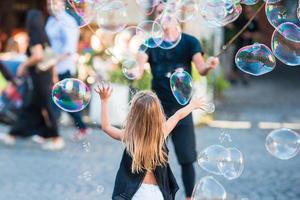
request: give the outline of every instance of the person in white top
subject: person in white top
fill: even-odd
[[[72,74],[76,73],[76,54],[79,40],[80,32],[76,20],[70,15],[65,11],[65,1],[61,0],[48,0],[48,9],[50,12],[50,16],[47,21],[45,29],[50,43],[51,47],[56,54],[60,55],[64,55],[64,59],[61,60],[56,66],[56,72],[57,70],[59,80],[62,80],[66,78],[72,78]],[[69,113],[73,119],[77,128],[80,130],[75,136],[76,139],[81,139],[85,137],[87,133],[87,126],[83,121],[80,112],[73,113]]]

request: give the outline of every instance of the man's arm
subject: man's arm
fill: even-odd
[[[219,59],[216,57],[209,57],[207,61],[208,62],[205,62],[203,57],[201,53],[199,52],[200,53],[196,53],[193,57],[193,61],[199,73],[204,76],[208,74],[209,71],[215,69],[219,64]]]

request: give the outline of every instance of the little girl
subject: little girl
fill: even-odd
[[[111,126],[109,117],[108,102],[112,92],[112,87],[101,83],[95,91],[98,93],[101,99],[101,122],[103,131],[111,137],[124,143],[126,148],[124,152],[116,178],[112,199],[117,200],[174,200],[175,194],[179,188],[168,163],[168,150],[166,144],[166,139],[178,122],[189,114],[195,109],[203,107],[205,103],[200,99],[194,99],[186,106],[179,110],[166,121],[163,109],[157,96],[153,92],[147,91],[143,91],[136,94],[133,98],[130,109],[124,129],[119,129]]]

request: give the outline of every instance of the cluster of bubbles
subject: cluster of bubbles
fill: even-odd
[[[290,159],[294,157],[299,153],[300,149],[300,135],[296,132],[292,130],[284,128],[280,129],[278,129],[271,132],[266,138],[266,140],[265,145],[268,152],[275,157],[282,160],[286,160]]]
[[[79,178],[77,179],[82,180],[88,182],[92,180],[92,173],[89,171],[85,171],[77,177]]]
[[[217,26],[224,26],[234,21],[239,17],[242,12],[242,7],[239,1],[231,0],[213,0],[215,1],[207,0],[202,0],[204,1],[200,1],[200,15],[210,24]]]
[[[221,145],[211,145],[203,150],[199,155],[198,158],[198,164],[199,164],[201,168],[210,173],[217,175],[221,175],[225,177],[226,179],[231,180],[235,179],[241,176],[242,173],[244,168],[244,160],[243,155],[238,149],[233,147],[227,148]]]
[[[212,174],[216,175],[220,175],[224,177],[229,180],[237,179],[242,175],[244,168],[244,158],[242,153],[237,148],[233,147],[226,148],[222,145],[211,145],[204,149],[198,156],[198,163],[201,168],[206,171]],[[220,182],[217,181],[214,177],[210,176],[206,176],[199,180],[195,187],[193,191],[192,198],[194,200],[202,200],[227,199],[227,195],[226,191]],[[224,130],[221,130],[221,133],[219,139],[221,143],[228,142],[232,142],[231,135]]]
[[[116,35],[114,47],[114,53],[119,61],[122,65],[122,71],[125,77],[130,80],[134,80],[141,77],[140,64],[137,58],[138,52],[145,51],[149,48],[154,48],[171,49],[177,46],[181,40],[181,23],[195,19],[196,16],[200,16],[209,24],[216,26],[224,26],[236,20],[242,13],[242,4],[249,5],[256,5],[260,0],[203,0],[199,1],[195,0],[137,0],[135,1],[141,10],[147,11],[149,15],[153,14],[156,10],[157,17],[152,20],[145,20],[135,26],[128,26],[129,22],[129,11],[128,6],[124,1],[118,0],[55,0],[51,0],[51,11],[58,17],[63,9],[76,19],[78,26],[81,27],[88,25],[94,20],[102,31]],[[256,43],[252,45],[246,46],[239,50],[235,57],[235,61],[238,68],[244,72],[255,76],[259,76],[270,72],[275,68],[276,64],[275,57],[287,65],[294,66],[300,65],[300,54],[299,50],[300,42],[300,10],[299,1],[295,0],[265,0],[265,12],[268,20],[275,29],[271,41],[272,51],[266,45]],[[178,99],[178,94],[174,95],[179,104],[183,105],[190,100],[190,92],[188,92]],[[64,6],[60,5],[65,2]]]
[[[96,174],[93,173],[91,169],[90,171],[88,168],[86,168],[80,172],[77,177],[77,179],[81,184],[85,184],[92,185],[94,188],[94,193],[97,195],[103,195],[105,189],[103,185],[96,181],[96,179],[94,178]],[[80,142],[76,140],[77,141],[74,149],[72,149],[72,153],[70,153],[74,155],[72,156],[73,160],[75,157],[73,156],[78,156],[80,152],[89,153],[93,150],[92,148],[92,144],[88,138],[89,137],[86,137]],[[87,155],[88,154],[83,155],[86,157]]]
[[[146,20],[135,26],[128,26],[128,12],[127,4],[120,0],[67,0],[64,6],[58,4],[64,1],[51,0],[51,10],[58,18],[62,8],[75,18],[79,27],[85,26],[95,20],[101,31],[116,35],[113,48],[114,56],[122,65],[122,72],[127,79],[134,80],[140,77],[140,65],[137,56],[140,52],[146,52],[148,48],[159,48],[168,50],[174,48],[180,43],[182,34],[181,23],[189,21],[199,15],[209,24],[215,26],[225,26],[235,21],[242,12],[241,4],[250,5],[256,5],[260,0],[170,0],[166,1],[156,0],[135,0],[139,7],[151,14],[156,6],[163,2],[163,7],[160,14],[154,20]],[[268,20],[275,29],[272,36],[270,50],[266,45],[257,43],[241,48],[237,53],[235,57],[236,64],[240,70],[251,75],[258,76],[271,72],[276,66],[276,58],[287,65],[292,66],[300,65],[300,3],[296,0],[265,0],[265,12]],[[230,181],[240,177],[244,169],[244,160],[243,155],[237,148],[231,147],[227,148],[221,145],[211,145],[203,150],[199,155],[198,162],[201,168],[210,173],[223,176]],[[89,88],[81,81],[77,79],[65,79],[54,86],[52,92],[53,101],[61,109],[68,112],[77,112],[82,110],[88,105],[91,96]],[[300,137],[298,133],[288,129],[280,129],[272,132],[266,138],[266,148],[271,155],[283,160],[289,159],[297,155],[300,150]],[[179,104],[185,105],[190,101],[193,91],[192,76],[180,68],[170,75],[170,87],[175,98]],[[210,176],[205,176],[198,182],[194,190],[192,199],[196,200],[205,199],[226,199],[226,192],[223,186],[214,178]],[[208,103],[203,110],[211,114],[215,109],[214,104]],[[79,178],[87,181],[91,181],[91,173],[86,171]],[[224,134],[219,138],[231,142],[230,135]],[[90,151],[91,147],[89,143],[82,143],[86,152]],[[103,192],[103,186],[96,187],[99,193]]]
[[[82,144],[83,150],[88,153],[89,152],[91,151],[91,143],[87,141],[84,141]]]
[[[271,41],[272,51],[269,50],[265,45],[255,44],[248,46],[244,47],[237,53],[236,58],[236,66],[244,72],[253,75],[258,76],[270,72],[274,68],[276,64],[274,58],[274,56],[282,62],[287,65],[292,66],[300,66],[300,53],[299,49],[300,45],[300,5],[299,1],[295,0],[266,0],[265,10],[266,16],[269,22],[275,29],[273,33]],[[255,3],[255,1],[244,1],[246,5],[251,5]],[[258,53],[256,49],[259,45],[261,47]],[[264,58],[262,60],[261,54]]]

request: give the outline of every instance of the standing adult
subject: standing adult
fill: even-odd
[[[76,62],[75,58],[77,50],[79,40],[80,32],[76,20],[70,15],[65,11],[65,0],[48,0],[48,9],[51,15],[48,19],[46,25],[46,32],[50,41],[51,47],[56,54],[65,56],[56,66],[56,72],[57,70],[59,81],[67,78],[72,78],[72,74],[76,72]],[[81,139],[85,137],[87,133],[87,125],[83,122],[80,111],[73,113],[69,113],[73,119],[75,124],[79,131],[75,136],[76,139]]]
[[[159,47],[155,48],[148,48],[145,53],[138,53],[138,62],[140,66],[144,66],[148,62],[150,65],[153,78],[152,81],[152,90],[155,91],[161,102],[167,117],[171,116],[178,110],[183,107],[175,100],[170,87],[170,75],[179,68],[182,68],[190,74],[192,69],[191,64],[193,61],[200,75],[206,75],[211,70],[216,68],[219,63],[218,59],[211,56],[205,64],[202,54],[204,53],[198,40],[194,37],[185,33],[180,33],[174,23],[162,25],[165,34],[165,38],[169,41],[176,41],[181,35],[181,39],[177,46],[171,49],[163,49]],[[196,150],[196,145],[193,120],[192,118],[192,114],[190,114],[180,122],[172,132],[172,139],[175,149],[175,150],[181,169],[183,183],[187,200],[191,198],[192,193],[195,183],[195,172],[193,164],[196,160],[197,155]],[[163,10],[163,6],[161,3],[157,8],[157,12],[161,12]],[[143,67],[141,67],[141,71],[143,71]]]
[[[45,23],[44,22],[42,12],[37,10],[29,10],[26,19],[26,26],[30,40],[28,49],[27,51],[28,59],[18,67],[17,76],[26,76],[31,90],[27,92],[24,98],[24,103],[16,123],[10,128],[9,134],[1,135],[0,140],[1,141],[8,145],[14,145],[17,137],[27,137],[32,136],[33,133],[39,133],[39,135],[47,139],[42,148],[49,150],[61,150],[64,146],[64,140],[59,136],[56,119],[54,115],[51,98],[52,79],[53,73],[52,69],[42,72],[37,69],[37,64],[43,60],[44,47],[48,42],[44,27]]]

